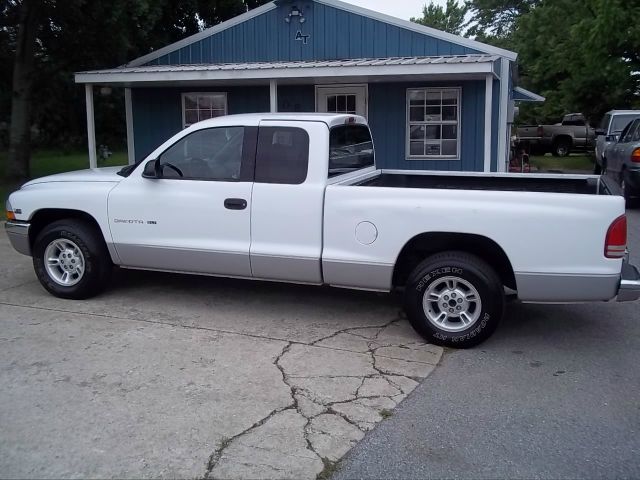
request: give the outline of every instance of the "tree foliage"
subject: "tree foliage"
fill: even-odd
[[[417,18],[413,17],[409,20],[416,23],[434,28],[439,30],[458,35],[462,33],[467,24],[465,17],[469,9],[465,3],[459,4],[457,0],[448,0],[444,8],[440,5],[434,4],[433,1],[423,7],[422,17]]]
[[[640,27],[635,19],[640,18],[640,2],[621,0],[470,0],[471,13],[479,39],[518,52],[520,81],[525,87],[543,95],[547,99],[543,104],[527,105],[521,109],[521,121],[557,121],[563,114],[571,111],[582,112],[595,124],[609,109],[640,107]]]
[[[495,43],[500,41],[508,40],[516,27],[516,22],[524,15],[528,14],[542,0],[466,0],[466,4],[471,14],[470,25],[468,36],[473,36],[479,39],[486,39]]]
[[[37,135],[33,140],[42,143],[73,147],[85,141],[84,92],[73,82],[73,73],[77,71],[113,67],[228,19],[266,2],[268,0],[111,0],[107,2],[91,0],[0,0],[0,125],[9,123],[13,73],[15,69],[16,49],[21,8],[25,5],[36,5],[39,22],[34,26],[37,39],[34,57],[31,124]],[[115,147],[124,141],[124,104],[121,89],[115,89],[113,94],[107,97],[96,96],[96,124],[99,143],[103,142]]]

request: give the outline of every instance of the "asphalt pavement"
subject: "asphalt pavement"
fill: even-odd
[[[516,303],[509,305],[505,320],[491,339],[475,349],[445,352],[439,367],[400,406],[391,417],[366,436],[341,462],[333,479],[495,478],[640,478],[640,302],[575,305],[528,305]],[[640,210],[629,211],[629,244],[633,263],[640,266]]]

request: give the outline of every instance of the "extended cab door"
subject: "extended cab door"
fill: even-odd
[[[252,234],[250,252],[253,277],[259,278],[318,284],[322,282],[321,263],[324,193],[327,180],[329,132],[327,125],[322,122],[294,122],[265,120],[260,123],[256,160],[255,180],[251,204]]]
[[[251,271],[249,258],[251,194],[257,127],[231,126],[199,129],[186,134],[159,154],[157,160],[146,161],[111,192],[108,202],[109,221],[115,247],[123,265],[132,267],[250,277]]]

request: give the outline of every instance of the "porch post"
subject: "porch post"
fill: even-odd
[[[277,90],[278,84],[276,79],[271,79],[270,82],[270,112],[274,113],[278,112],[278,94]]]
[[[492,75],[487,75],[485,86],[485,112],[484,125],[484,172],[491,172],[491,157],[492,123],[492,105],[493,83],[493,79]]]
[[[128,162],[130,165],[135,163],[136,160],[135,155],[134,130],[133,125],[133,118],[132,105],[131,88],[125,88],[125,106],[126,126],[127,142]]]
[[[86,104],[87,126],[88,141],[89,163],[90,168],[97,168],[97,155],[96,150],[95,129],[94,114],[93,91],[93,84],[86,84],[85,87]]]
[[[510,144],[511,131],[508,116],[509,88],[509,81],[511,73],[509,60],[505,58],[501,58],[500,83],[500,101],[498,135],[497,168],[498,173],[507,171],[507,164],[509,160]]]

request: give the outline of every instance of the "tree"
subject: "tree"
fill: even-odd
[[[73,81],[73,73],[77,71],[119,66],[130,60],[242,13],[268,0],[111,0],[107,2],[88,0],[3,0],[0,5],[0,59],[11,56],[13,63],[13,73],[0,75],[0,85],[7,84],[6,76],[13,75],[14,93],[11,99],[12,107],[9,162],[5,173],[17,181],[28,176],[30,136],[31,127],[37,124],[40,142],[75,146],[84,141],[84,93]],[[123,109],[122,92],[118,91],[108,97],[97,97],[96,123],[101,133],[108,132],[111,138],[123,138],[124,132]],[[4,92],[0,90],[0,106],[8,101]],[[0,123],[7,120],[4,111],[0,111]]]
[[[640,15],[640,4],[627,2],[623,0],[545,0],[531,10],[529,14],[520,18],[513,36],[514,44],[520,55],[522,82],[547,97],[547,101],[533,109],[533,113],[545,119],[557,118],[568,111],[581,111],[593,121],[597,120],[609,109],[631,107],[640,97],[640,79],[637,73],[640,69],[640,27],[632,20]]]
[[[517,52],[520,84],[547,97],[543,104],[522,105],[519,121],[556,121],[565,113],[572,111],[583,112],[594,124],[608,109],[632,107],[640,102],[640,27],[632,20],[640,15],[640,3],[621,0],[468,0],[472,24],[468,32],[479,40]]]
[[[447,0],[445,9],[440,5],[435,5],[432,0],[429,5],[424,4],[423,11],[423,16],[419,18],[412,17],[410,20],[413,22],[457,35],[461,35],[467,24],[465,18],[469,8],[464,2],[461,6],[457,0]]]
[[[11,122],[9,136],[9,150],[6,177],[13,181],[28,178],[29,170],[31,119],[31,103],[34,67],[35,59],[34,55],[41,2],[37,0],[24,0],[21,5],[10,1],[7,10],[11,7],[18,12],[17,31],[15,46],[15,57],[13,69]]]
[[[530,12],[532,8],[541,2],[541,0],[466,0],[466,5],[471,14],[470,25],[468,35],[477,37],[479,40],[483,40],[495,43],[501,40],[510,38],[516,26],[517,21],[524,15]]]

